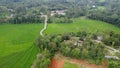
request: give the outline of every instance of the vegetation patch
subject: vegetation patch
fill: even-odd
[[[75,64],[69,62],[65,62],[64,67],[65,68],[77,68],[79,67]]]

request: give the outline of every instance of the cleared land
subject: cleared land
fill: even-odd
[[[107,68],[107,64],[101,65],[91,64],[86,60],[81,60],[73,58],[63,56],[62,54],[58,53],[56,53],[56,54],[53,58],[50,65],[50,68]]]

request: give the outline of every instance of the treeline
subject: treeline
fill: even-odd
[[[21,16],[17,16],[10,18],[7,19],[3,18],[0,19],[0,24],[10,23],[11,24],[22,24],[27,23],[25,24],[34,23],[44,23],[44,18],[40,17],[40,14],[39,16],[35,15],[23,16],[25,15]],[[48,23],[73,23],[73,20],[71,18],[63,17],[49,17],[48,19]]]
[[[44,23],[44,18],[39,17],[35,16],[16,16],[11,18],[5,19],[0,20],[0,24],[11,23],[12,24],[16,24],[29,23]]]
[[[44,23],[44,19],[40,17],[34,16],[16,16],[13,18],[8,19],[8,22],[13,24],[17,24],[28,23]]]
[[[119,26],[120,28],[120,12],[119,14],[120,10],[120,0],[105,0],[101,5],[104,9],[105,10],[100,9],[102,10],[96,10],[96,9],[93,11],[89,13],[88,18],[102,21],[115,25]]]
[[[48,22],[49,23],[73,23],[73,20],[70,18],[64,17],[66,16],[57,17],[58,15],[54,17],[49,17]]]
[[[60,45],[59,45],[61,41],[62,43],[61,37],[53,35],[51,36],[39,37],[36,41],[36,45],[38,46],[39,50],[39,52],[41,55],[40,59],[36,66],[36,68],[42,68],[40,67],[45,68],[49,68],[50,64],[50,62],[52,58],[57,51],[59,51]],[[47,39],[46,40],[46,38],[47,38]]]
[[[103,12],[98,11],[91,13],[89,13],[91,14],[87,17],[91,19],[103,21],[109,23],[120,27],[120,15],[116,13],[107,12]]]
[[[102,42],[106,45],[116,48],[120,48],[120,34],[115,34],[113,31],[107,32],[108,31],[104,32],[103,37],[103,41]]]
[[[10,0],[6,1],[7,0],[1,0],[0,3],[1,3],[0,6],[0,17],[3,17],[0,20],[0,24],[1,22],[3,23],[4,21],[9,22],[7,17],[11,17],[10,16],[12,13],[14,17],[12,18],[12,22],[15,23],[17,22],[14,20],[19,20],[20,22],[20,23],[29,22],[29,23],[34,22],[41,22],[41,21],[37,19],[39,18],[34,18],[34,16],[32,16],[32,18],[30,18],[33,13],[33,15],[38,15],[41,13],[39,12],[44,12],[44,13],[49,15],[50,13],[50,11],[55,10],[64,10],[64,9],[68,11],[66,11],[66,15],[65,17],[69,19],[65,19],[68,21],[64,21],[64,19],[60,18],[62,20],[58,21],[58,23],[67,22],[73,22],[68,18],[77,18],[83,16],[85,16],[91,19],[103,21],[108,22],[108,23],[116,25],[120,27],[120,12],[119,14],[120,10],[120,0],[107,0],[103,1],[99,0],[73,0],[75,1],[69,0],[46,0],[48,1],[40,0],[33,1],[31,0],[12,0],[10,3]],[[27,15],[30,16],[30,17],[25,18],[21,16]],[[24,18],[23,22],[21,22],[21,19],[22,19]],[[18,17],[15,15],[20,15],[21,17],[18,16]],[[49,21],[51,21],[50,19]],[[102,8],[104,9],[101,9]]]

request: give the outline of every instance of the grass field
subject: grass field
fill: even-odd
[[[40,31],[43,26],[43,24],[21,24],[15,25],[11,24],[8,24],[4,25],[0,25],[0,68],[29,68],[29,67],[33,61],[35,57],[37,52],[36,47],[33,46],[33,43],[38,36]],[[97,31],[98,29],[101,32],[107,30],[105,31],[111,30],[117,33],[120,33],[120,29],[117,27],[110,24],[105,23],[103,22],[97,21],[86,19],[76,19],[75,18],[74,23],[68,24],[58,24],[52,23],[54,24],[48,24],[47,31],[46,29],[45,34],[58,34],[68,32],[77,32],[83,30],[85,30],[89,32],[93,32],[92,33]]]
[[[0,68],[30,68],[30,67],[34,60],[36,56],[37,52],[36,46],[34,45],[30,47],[25,50],[24,50],[20,52],[14,53],[5,57],[1,58],[0,59]]]
[[[42,24],[21,24],[17,25],[7,24],[5,25],[0,25],[0,68],[30,68],[30,66],[33,62],[35,58],[37,53],[37,49],[36,48],[34,44],[33,46],[33,44],[35,40],[39,35],[39,31],[41,30],[42,26]]]
[[[77,68],[79,67],[75,64],[69,63],[70,62],[65,62],[64,67],[65,68]]]
[[[11,54],[17,52],[25,50],[25,49],[30,47],[38,36],[39,36],[39,31],[41,30],[42,26],[43,25],[37,24],[26,24],[16,25],[12,25],[8,24],[10,25],[0,25],[0,57],[3,57]]]
[[[105,0],[98,0],[101,2],[105,2]]]
[[[44,32],[47,34],[56,34],[57,32],[57,34],[61,33],[70,32],[76,32],[85,30],[86,31],[93,33],[97,31],[98,29],[99,32],[108,31],[113,31],[117,33],[120,33],[120,28],[117,27],[107,23],[99,21],[92,20],[86,19],[75,19],[73,23],[69,24],[54,24],[56,23],[52,24],[49,24],[47,30]]]

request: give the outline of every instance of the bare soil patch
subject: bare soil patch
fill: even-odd
[[[58,60],[53,58],[51,61],[50,68],[63,68],[64,64],[64,60]]]
[[[78,68],[79,68],[79,67],[81,64],[83,68],[107,68],[107,64],[104,60],[103,65],[90,64],[88,61],[84,60],[74,59],[67,57],[64,56],[60,54],[56,54],[54,58],[51,59],[51,61],[50,68],[64,68],[64,64],[65,62],[69,62],[75,64],[79,65],[78,66]]]

